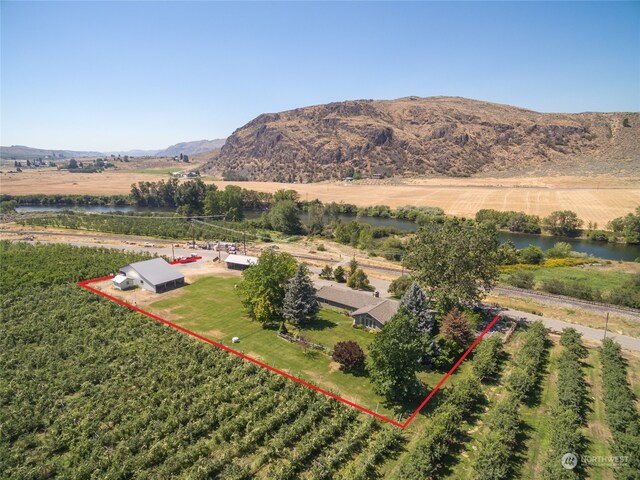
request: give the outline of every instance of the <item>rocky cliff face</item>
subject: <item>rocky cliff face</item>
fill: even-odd
[[[263,114],[237,130],[227,139],[218,157],[207,166],[208,171],[230,178],[271,181],[308,182],[342,178],[355,170],[365,176],[376,174],[387,176],[443,175],[466,176],[480,173],[538,169],[580,165],[588,172],[592,163],[607,161],[612,168],[618,162],[625,169],[637,169],[640,165],[640,113],[624,113],[543,114],[514,107],[460,98],[444,97],[421,98],[410,97],[389,101],[358,100],[308,107],[275,114]]]

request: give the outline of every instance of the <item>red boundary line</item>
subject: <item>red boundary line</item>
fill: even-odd
[[[317,391],[386,422],[403,429],[409,425],[421,410],[465,359],[499,318],[498,315],[493,319],[454,365],[446,374],[420,405],[404,423],[400,423],[350,401],[269,365],[259,361],[183,327],[137,307],[92,287],[88,284],[113,279],[113,275],[104,277],[77,282],[79,286],[162,323],[198,339],[235,355],[294,381]]]

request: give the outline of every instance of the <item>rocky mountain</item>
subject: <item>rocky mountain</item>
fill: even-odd
[[[306,107],[279,113],[263,114],[237,130],[227,139],[219,154],[207,166],[208,171],[231,179],[306,182],[336,179],[358,172],[362,175],[405,176],[430,175],[466,176],[486,173],[567,170],[569,175],[586,174],[603,169],[620,174],[640,174],[640,113],[542,113],[515,107],[455,97],[408,97],[395,100],[356,100]]]

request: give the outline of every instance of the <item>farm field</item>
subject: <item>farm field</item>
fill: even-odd
[[[499,356],[496,375],[479,383],[475,368],[479,358],[470,358],[405,431],[392,427],[304,387],[187,336],[78,287],[75,281],[96,277],[144,256],[101,249],[5,242],[0,242],[0,253],[4,271],[0,281],[4,336],[0,337],[0,383],[3,393],[1,452],[9,478],[80,477],[90,473],[105,476],[174,476],[232,478],[381,478],[419,480],[426,478],[472,478],[479,473],[479,455],[497,405],[513,390],[511,378],[515,371],[534,367],[538,377],[529,389],[529,399],[520,405],[519,454],[509,457],[510,478],[537,479],[550,462],[549,453],[557,426],[551,422],[563,383],[560,373],[564,348],[553,335],[546,343],[537,366],[526,346],[536,338],[531,327],[518,329]],[[307,358],[299,347],[277,339],[273,330],[250,331],[252,323],[242,315],[233,286],[235,278],[204,277],[153,306],[173,322],[183,315],[194,315],[182,324],[209,330],[213,339],[221,336],[224,344],[231,344],[228,335],[238,334],[247,353],[266,338],[274,358],[280,356],[300,369],[328,366],[317,358]],[[612,397],[603,396],[603,369],[599,349],[589,348],[581,366],[586,384],[586,418],[577,431],[585,438],[583,455],[621,455],[610,428],[607,403]],[[330,343],[346,335],[365,343],[371,335],[351,328],[349,319],[332,310],[323,310],[318,330],[311,331],[314,340]],[[640,355],[623,351],[629,388],[636,394],[632,407],[637,413],[640,390]],[[580,478],[614,479],[611,464],[587,467]],[[179,298],[198,298],[201,305],[177,302]],[[229,323],[244,331],[226,334]],[[215,314],[227,321],[214,326]],[[341,387],[338,374],[329,379]]]
[[[324,202],[342,201],[360,206],[384,204],[394,208],[406,205],[442,207],[447,214],[471,217],[480,209],[515,210],[544,217],[555,210],[566,209],[573,210],[586,222],[593,221],[603,226],[612,219],[634,211],[640,201],[640,179],[605,177],[587,182],[581,177],[534,177],[530,178],[479,178],[457,179],[445,178],[368,181],[350,183],[332,182],[305,184],[292,184],[273,182],[212,182],[221,187],[231,184],[258,191],[271,192],[281,189],[293,189],[299,192],[301,197],[309,200],[317,198]],[[3,193],[13,195],[37,194],[128,194],[132,184],[141,181],[155,181],[168,178],[166,172],[178,168],[197,168],[196,164],[174,164],[155,166],[135,166],[130,163],[127,170],[109,171],[99,174],[72,173],[50,169],[24,171],[18,174],[2,174]]]

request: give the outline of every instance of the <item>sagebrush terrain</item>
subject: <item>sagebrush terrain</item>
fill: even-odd
[[[606,173],[613,176],[635,174],[640,167],[640,113],[582,113],[578,114],[540,113],[515,107],[455,97],[408,97],[395,100],[357,100],[300,108],[284,112],[261,115],[237,130],[228,138],[219,155],[208,165],[208,170],[226,177],[265,181],[309,182],[339,178],[359,172],[366,177],[375,173],[387,176],[435,175],[467,176],[484,172],[568,172],[574,174]]]

